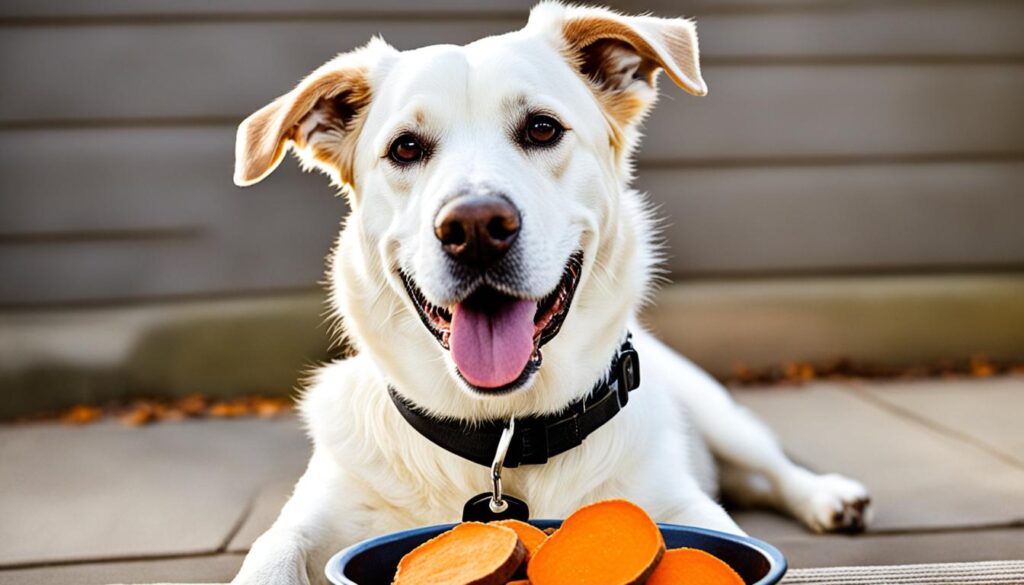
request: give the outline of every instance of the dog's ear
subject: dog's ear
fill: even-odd
[[[241,123],[237,130],[234,181],[239,187],[258,183],[277,167],[290,145],[306,163],[321,168],[330,173],[337,173],[336,178],[344,184],[351,184],[351,168],[356,136],[372,97],[371,72],[384,56],[396,51],[380,39],[375,39],[367,45],[357,50],[339,55],[310,74],[291,91],[252,114]]]
[[[684,18],[668,19],[646,16],[624,16],[607,9],[577,6],[564,6],[555,2],[544,2],[533,9],[528,26],[543,29],[555,39],[571,64],[589,81],[608,112],[621,124],[628,125],[637,122],[656,99],[656,76],[662,69],[674,83],[693,96],[704,96],[708,89],[701,75],[696,27],[693,22]]]

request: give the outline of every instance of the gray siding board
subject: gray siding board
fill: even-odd
[[[82,17],[132,17],[173,15],[192,16],[230,15],[238,17],[250,15],[275,15],[280,16],[309,13],[347,15],[367,13],[429,12],[448,15],[469,12],[478,13],[520,11],[524,13],[535,4],[535,0],[432,0],[426,8],[424,3],[413,0],[291,0],[220,0],[213,2],[206,0],[149,0],[142,2],[131,0],[48,0],[44,2],[32,0],[6,0],[0,7],[0,16],[11,18]]]
[[[230,197],[225,197],[231,172],[229,156],[234,138],[232,127],[209,128],[105,128],[28,130],[0,132],[0,175],[3,179],[3,194],[0,198],[0,236],[46,232],[166,229],[195,225],[206,226],[219,220]]]
[[[777,11],[734,11],[697,17],[702,55],[712,63],[725,57],[732,60],[783,59],[820,61],[840,58],[896,61],[911,58],[954,58],[1024,57],[1024,36],[1019,33],[1024,18],[1024,3],[999,1],[929,2],[926,7],[917,2],[832,2],[822,10],[811,9],[806,5],[799,8]]]
[[[637,186],[650,194],[670,227],[666,231],[672,272],[683,276],[786,272],[888,271],[940,269],[945,270],[1024,266],[1024,231],[1020,227],[1024,212],[1024,162],[1004,163],[963,163],[665,170],[641,169]]]
[[[274,192],[272,201],[257,199],[246,204],[232,221],[183,239],[165,239],[145,238],[134,241],[41,242],[0,245],[0,303],[17,305],[141,299],[166,297],[240,293],[311,287],[322,277],[323,259],[337,230],[343,209],[328,209],[322,214],[311,213],[311,205],[289,207],[286,193]]]
[[[78,242],[73,244],[47,243],[18,246],[0,246],[0,272],[14,277],[0,279],[0,305],[31,305],[130,300],[277,291],[312,287],[318,282],[331,232],[319,230],[321,245],[309,245],[299,229],[287,234],[258,233],[249,237],[235,233],[213,234],[184,241],[146,240],[126,243],[97,241]]]
[[[0,246],[0,269],[6,277],[0,280],[0,300],[5,304],[41,304],[64,301],[87,301],[101,299],[134,298],[156,294],[171,296],[180,295],[201,283],[209,285],[212,267],[208,260],[218,252],[202,239],[184,242],[143,241],[126,244],[122,242],[78,242],[72,245],[43,243],[30,245]],[[242,279],[252,285],[252,277]]]
[[[321,277],[323,260],[345,211],[344,203],[321,177],[301,173],[293,163],[285,165],[264,183],[242,190],[231,184],[233,128],[198,128],[51,130],[0,133],[0,173],[4,183],[0,207],[0,304],[47,303],[239,292],[312,286]],[[74,152],[90,152],[78,162]]]
[[[881,50],[891,49],[890,41],[900,46],[914,45],[923,39],[928,42],[932,51],[977,51],[977,44],[993,46],[999,51],[1007,49],[1002,43],[1019,48],[1019,39],[1007,33],[1012,21],[1002,29],[995,20],[1020,13],[1016,0],[942,0],[923,3],[918,0],[857,1],[817,0],[613,0],[590,3],[612,7],[625,12],[652,12],[662,16],[721,16],[748,15],[758,18],[780,15],[787,18],[818,17],[834,20],[845,19],[853,30],[861,25],[883,26],[883,30],[871,30],[880,36]],[[263,0],[148,0],[144,2],[128,0],[8,0],[0,5],[0,18],[13,23],[53,19],[113,19],[127,21],[156,18],[182,18],[192,20],[274,18],[307,19],[399,17],[410,13],[433,18],[458,18],[517,17],[523,21],[536,0],[434,0],[428,4],[414,0]],[[936,41],[952,26],[951,17],[959,18],[961,25],[954,38],[947,38],[945,50]],[[985,40],[975,23],[994,28],[992,38]],[[868,35],[859,35],[858,47],[871,45]],[[902,35],[886,29],[886,24],[902,27]],[[816,40],[814,33],[805,34],[811,40]]]
[[[700,99],[664,89],[643,144],[641,160],[719,159],[793,157],[820,157],[910,155],[1024,153],[1024,116],[1016,115],[1024,98],[1024,66],[946,65],[918,66],[889,65],[747,66],[709,68],[704,75],[711,89],[708,96]]]

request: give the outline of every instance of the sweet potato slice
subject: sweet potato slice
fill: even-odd
[[[525,558],[526,550],[515,531],[499,526],[471,522],[460,524],[414,549],[401,559],[392,585],[505,585]]]
[[[744,585],[744,581],[728,564],[716,557],[704,551],[690,548],[671,549],[666,552],[654,572],[648,580],[646,585]]]
[[[665,550],[664,540],[657,526],[641,508],[625,500],[609,500],[584,506],[567,518],[559,529],[543,543],[527,567],[527,574],[532,585],[638,585],[644,583],[654,570]]]
[[[549,537],[546,533],[530,524],[517,520],[501,520],[490,523],[508,528],[516,532],[526,549],[526,558],[524,562],[528,563],[539,547]]]

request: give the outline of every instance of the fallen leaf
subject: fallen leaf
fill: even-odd
[[[84,405],[76,405],[64,412],[60,417],[60,421],[66,424],[77,425],[82,425],[91,423],[96,421],[103,417],[104,413],[102,409],[94,406]]]

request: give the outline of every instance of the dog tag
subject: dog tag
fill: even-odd
[[[492,506],[493,500],[493,493],[487,492],[475,496],[466,502],[463,512],[462,522],[486,522],[511,519],[525,521],[529,520],[529,509],[527,503],[522,500],[508,495],[503,495],[501,502],[505,505],[503,510],[501,506]]]

